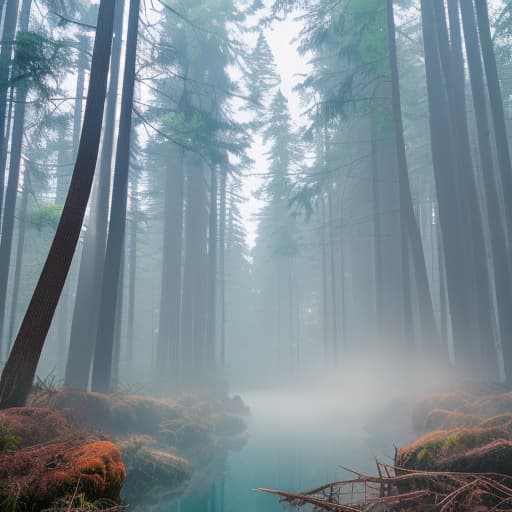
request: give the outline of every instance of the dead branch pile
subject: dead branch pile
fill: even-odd
[[[412,471],[378,463],[379,477],[357,474],[355,479],[336,482],[302,493],[297,494],[268,489],[257,490],[278,495],[282,501],[298,507],[307,506],[314,512],[319,512],[325,510],[343,512],[470,512],[512,512],[512,477],[494,473],[476,473]]]

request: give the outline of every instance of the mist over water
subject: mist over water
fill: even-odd
[[[90,436],[115,460],[113,483],[97,492],[119,500],[127,465],[126,502],[136,512],[275,512],[281,509],[277,498],[254,491],[259,487],[297,492],[351,476],[352,472],[375,473],[375,459],[392,464],[395,449],[413,440],[411,409],[418,396],[455,389],[473,390],[476,403],[487,390],[507,390],[512,381],[512,209],[512,0],[0,0],[0,415],[38,416],[43,408],[63,430],[51,442],[59,443],[80,431],[75,447],[88,453]],[[479,408],[467,414],[465,396],[450,411],[434,409],[444,420],[436,428],[452,426],[450,414],[478,428],[488,420]],[[14,458],[50,440],[33,438],[34,445],[18,446],[0,420],[0,457]],[[19,488],[20,475],[0,477],[0,510],[4,492]],[[42,452],[36,484],[54,467]],[[53,507],[51,492],[35,500]],[[66,415],[71,410],[81,418],[74,425]]]
[[[210,489],[202,495],[191,490],[174,503],[162,503],[157,510],[166,511],[201,512],[212,509],[221,512],[236,512],[242,510],[249,512],[276,512],[284,510],[277,497],[256,491],[257,487],[300,492],[331,482],[353,478],[354,472],[376,475],[376,460],[392,464],[396,447],[405,445],[415,438],[411,423],[411,409],[417,397],[447,385],[448,379],[439,372],[438,379],[424,380],[426,369],[402,369],[402,374],[397,374],[398,364],[393,373],[391,362],[384,359],[370,364],[369,359],[359,363],[352,362],[345,372],[338,370],[324,373],[323,378],[316,372],[316,380],[300,379],[285,384],[243,390],[238,393],[250,409],[246,439],[237,449],[228,452],[223,468],[217,476],[213,485],[215,492]]]

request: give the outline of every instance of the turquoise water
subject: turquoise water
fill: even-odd
[[[306,394],[252,393],[241,395],[251,410],[247,440],[239,451],[229,453],[216,481],[209,489],[181,499],[177,502],[163,503],[152,509],[161,512],[278,512],[284,509],[276,497],[256,491],[257,487],[263,487],[297,492],[322,485],[328,482],[352,477],[342,466],[364,473],[375,474],[375,457],[386,462],[390,461],[394,451],[393,443],[400,443],[405,434],[396,431],[389,435],[379,418],[370,418],[376,408],[353,401],[349,395],[342,400],[336,396],[329,397]]]

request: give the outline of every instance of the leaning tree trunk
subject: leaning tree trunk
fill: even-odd
[[[131,0],[130,3],[121,109],[113,187],[111,213],[104,265],[109,271],[103,273],[99,316],[93,365],[92,380],[92,387],[93,391],[110,392],[115,322],[122,257],[125,236],[126,214],[130,152],[131,127],[134,91],[140,0]]]
[[[402,237],[408,239],[412,257],[419,309],[420,336],[424,349],[428,347],[428,352],[438,352],[440,347],[439,340],[428,279],[424,252],[420,233],[414,210],[408,171],[401,108],[400,87],[399,80],[394,17],[393,0],[387,0],[388,41],[390,70],[392,86],[392,106],[397,157],[397,166],[400,201],[400,216],[402,227]],[[405,261],[404,266],[409,264]]]
[[[109,0],[101,0],[98,16],[97,31],[95,40],[83,128],[76,162],[66,202],[46,261],[9,357],[0,380],[0,408],[23,406],[30,391],[44,343],[68,273],[78,241],[91,189],[99,146],[108,74],[113,29],[114,3]]]
[[[125,0],[116,0],[115,7],[114,33],[112,46],[111,67],[101,152],[97,177],[94,187],[88,229],[85,234],[77,281],[76,298],[73,311],[69,349],[65,377],[65,386],[75,389],[87,390],[92,362],[99,311],[100,294],[106,245],[110,196],[112,160],[116,122],[117,103],[122,43],[122,32]],[[74,133],[76,133],[76,121],[79,113],[75,111],[75,122]]]

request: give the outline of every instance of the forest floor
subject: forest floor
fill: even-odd
[[[122,510],[121,500],[132,505],[150,496],[157,501],[178,496],[185,490],[194,472],[194,479],[208,486],[230,445],[239,443],[246,429],[245,417],[250,413],[239,397],[216,396],[196,394],[167,400],[119,393],[114,394],[86,393],[38,386],[34,388],[26,407],[0,411],[0,510],[12,512],[25,511],[43,511]]]
[[[430,395],[416,401],[412,411],[413,426],[418,439],[396,451],[394,465],[377,464],[378,476],[369,476],[356,473],[351,480],[329,483],[322,487],[297,494],[267,489],[261,490],[278,495],[282,500],[297,506],[310,505],[315,511],[328,510],[343,512],[370,511],[374,512],[465,511],[469,512],[512,511],[512,392],[477,392],[474,388],[470,391],[452,391]]]

